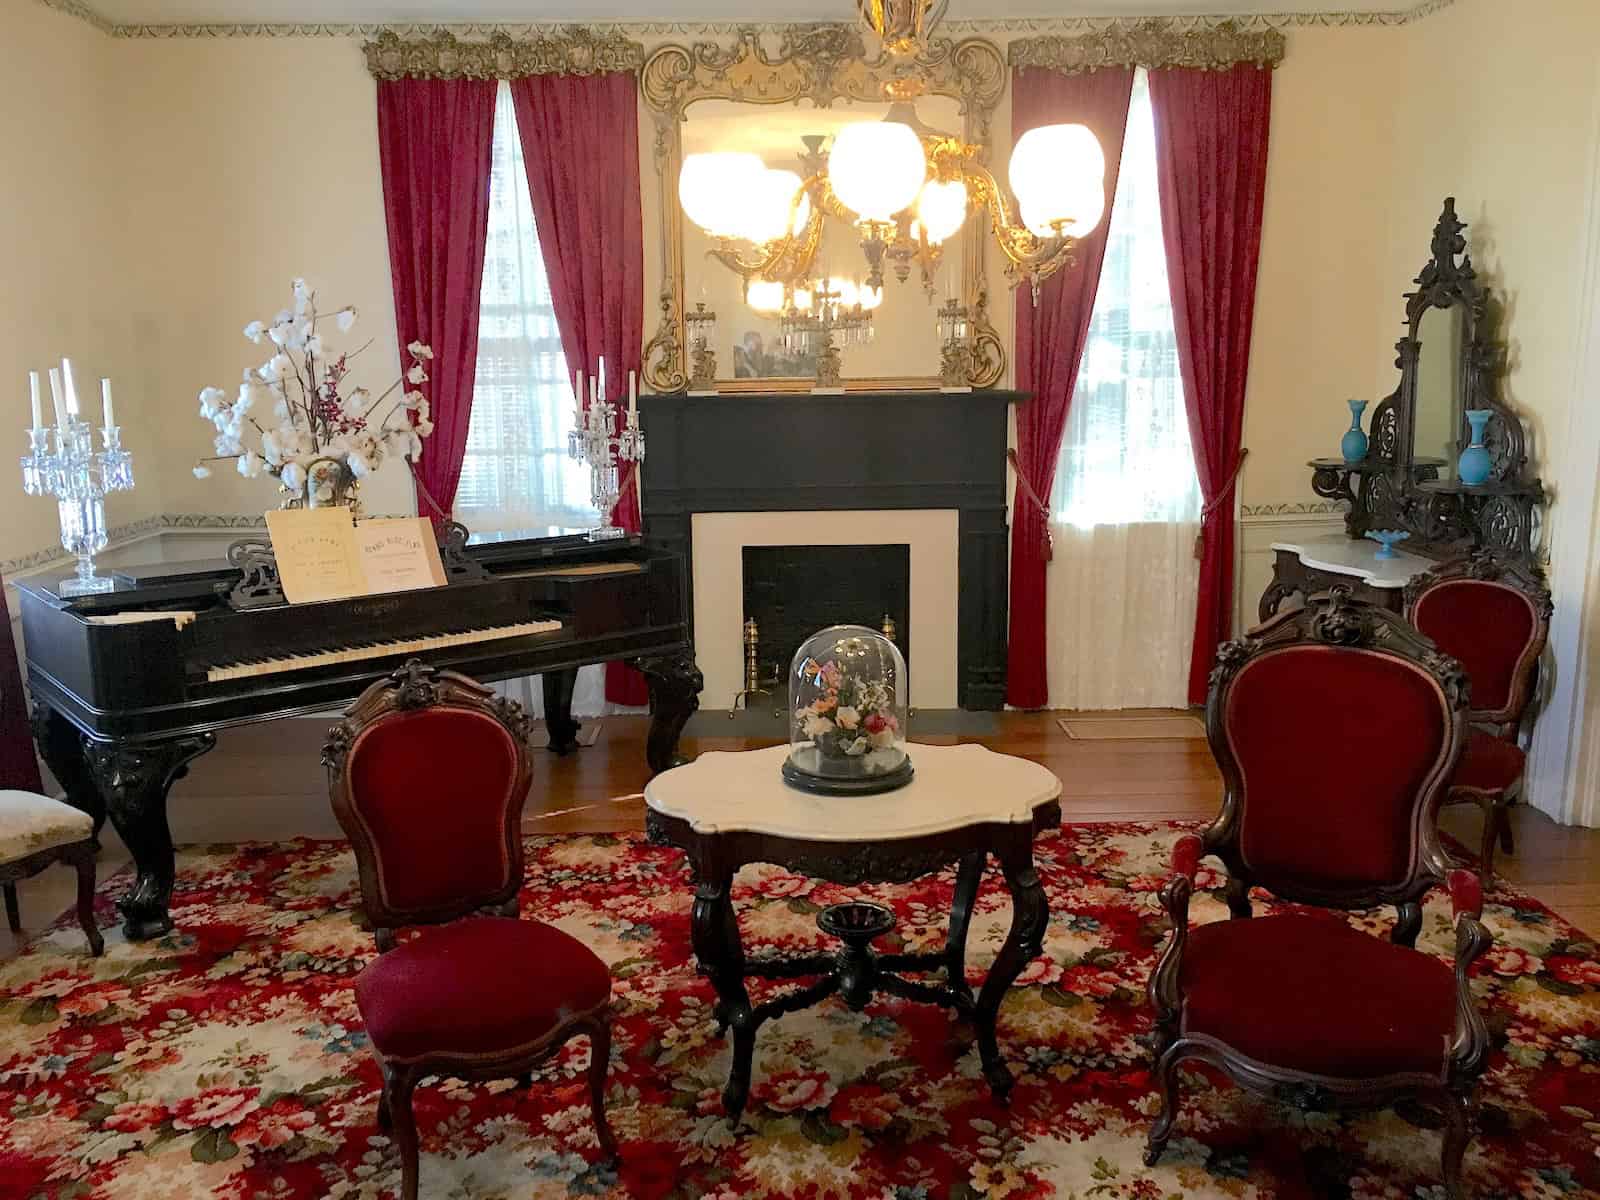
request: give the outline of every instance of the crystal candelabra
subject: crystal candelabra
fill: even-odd
[[[62,595],[77,595],[114,590],[114,580],[95,575],[93,556],[105,548],[108,540],[104,498],[108,492],[132,490],[134,483],[131,454],[120,446],[120,426],[107,425],[99,431],[103,449],[96,453],[89,424],[70,414],[58,429],[39,426],[28,430],[31,452],[20,459],[25,493],[33,496],[52,495],[57,497],[62,546],[77,558],[77,577],[62,581],[58,591]]]
[[[600,399],[592,399],[579,425],[568,435],[569,455],[575,461],[589,466],[591,473],[591,501],[604,519],[609,519],[621,497],[623,464],[634,466],[642,461],[645,455],[645,439],[639,428],[636,406],[630,404],[623,429],[615,433],[616,405]],[[589,538],[596,541],[625,537],[627,531],[614,525],[608,524],[589,531]]]

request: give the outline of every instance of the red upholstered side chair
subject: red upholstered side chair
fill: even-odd
[[[527,722],[519,707],[460,674],[433,670],[414,660],[365,691],[330,734],[324,751],[333,809],[355,852],[364,907],[381,953],[354,982],[357,1002],[384,1077],[379,1126],[392,1130],[402,1160],[402,1197],[417,1197],[418,1141],[411,1096],[421,1077],[432,1075],[471,1079],[523,1078],[576,1034],[588,1034],[591,1046],[589,1077],[592,1111],[600,1145],[609,1157],[617,1152],[603,1109],[610,1044],[611,975],[603,961],[581,942],[551,925],[516,918],[524,862],[519,820],[529,785]],[[426,926],[401,938],[398,930]]]
[[[1484,817],[1479,874],[1484,889],[1492,886],[1496,842],[1508,854],[1515,848],[1508,810],[1521,793],[1526,757],[1518,741],[1531,711],[1539,659],[1547,643],[1553,607],[1550,590],[1538,566],[1526,565],[1481,552],[1418,575],[1407,583],[1404,608],[1413,625],[1464,666],[1471,680],[1472,705],[1467,743],[1444,803],[1478,803]]]
[[[1222,811],[1201,834],[1180,838],[1161,898],[1174,931],[1149,981],[1161,1111],[1149,1135],[1146,1162],[1154,1165],[1174,1129],[1179,1063],[1193,1058],[1221,1069],[1242,1087],[1290,1101],[1378,1107],[1411,1097],[1438,1104],[1444,1113],[1443,1173],[1450,1197],[1459,1197],[1460,1166],[1469,1135],[1471,1092],[1485,1065],[1490,1040],[1469,988],[1468,967],[1493,941],[1480,922],[1481,890],[1473,873],[1451,869],[1436,837],[1436,807],[1464,742],[1468,687],[1463,671],[1397,615],[1333,592],[1312,597],[1305,608],[1284,614],[1220,649],[1207,705],[1208,738],[1226,783]],[[1396,904],[1399,916],[1389,941],[1357,929],[1336,914],[1302,910],[1250,918],[1252,885],[1301,905],[1343,910]],[[1421,924],[1421,899],[1430,888],[1447,882],[1455,911],[1455,968],[1412,948]],[[1189,928],[1188,909],[1198,862],[1208,852],[1221,859],[1229,874],[1226,895],[1232,919]]]

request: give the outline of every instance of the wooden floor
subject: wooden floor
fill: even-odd
[[[995,735],[967,738],[931,736],[917,739],[948,745],[966,739],[1039,762],[1061,777],[1063,820],[1070,822],[1207,818],[1217,810],[1221,781],[1204,739],[1138,740],[1073,740],[1058,727],[1056,713],[996,713]],[[175,786],[169,808],[175,838],[179,843],[282,839],[293,836],[338,837],[317,758],[329,721],[300,718],[223,733],[217,751],[198,761],[189,777]],[[537,752],[524,827],[530,832],[597,832],[642,829],[643,809],[645,717],[606,717],[598,743],[567,758]],[[1560,827],[1535,810],[1519,806],[1513,813],[1517,852],[1496,862],[1506,878],[1536,896],[1583,930],[1600,933],[1600,831]],[[72,904],[72,873],[60,867],[21,886],[24,926],[36,929]],[[715,720],[704,714],[696,720],[700,736],[684,739],[687,754],[773,745],[773,739],[718,736]],[[1469,846],[1478,844],[1477,809],[1461,805],[1445,812],[1444,827]],[[128,855],[108,829],[101,868],[102,877],[126,864]],[[1165,714],[1131,711],[1115,715],[1126,720]],[[0,958],[16,952],[0,931]]]

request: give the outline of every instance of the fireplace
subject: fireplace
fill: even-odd
[[[744,393],[707,396],[653,395],[639,398],[640,419],[650,448],[639,475],[645,536],[651,543],[681,554],[688,565],[696,660],[706,676],[705,707],[726,708],[743,683],[741,633],[744,617],[746,547],[910,547],[904,646],[915,646],[916,661],[910,672],[912,703],[921,708],[1000,709],[1005,692],[1008,556],[1006,449],[1008,405],[1022,398],[1010,391],[934,392]],[[880,622],[884,612],[868,612],[869,624]]]
[[[742,549],[744,613],[759,629],[758,677],[763,681],[785,679],[797,649],[811,634],[830,625],[855,624],[881,630],[888,621],[910,672],[910,594],[911,546],[905,543],[882,545],[807,545],[747,546]]]

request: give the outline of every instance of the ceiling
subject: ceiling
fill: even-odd
[[[753,6],[750,0],[370,0],[87,0],[87,6],[115,24],[220,23],[339,23],[607,21],[674,22],[849,20],[855,7],[847,0],[770,0]],[[947,19],[1057,18],[1079,16],[1126,16],[1231,13],[1276,13],[1322,11],[1385,11],[1412,7],[1415,0],[952,0]]]

